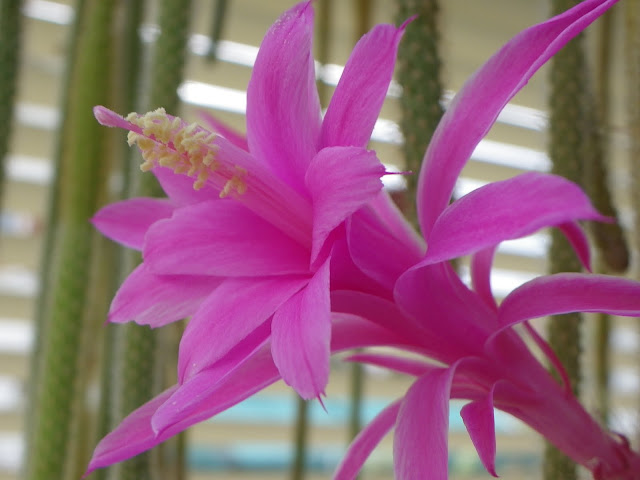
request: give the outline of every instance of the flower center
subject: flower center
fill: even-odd
[[[130,131],[128,135],[128,142],[130,146],[135,144],[139,147],[144,161],[140,167],[142,171],[148,171],[157,165],[170,168],[177,174],[183,174],[196,179],[193,186],[196,191],[202,188],[212,173],[218,172],[228,179],[220,191],[220,197],[223,198],[234,192],[240,195],[246,194],[247,186],[246,181],[247,169],[236,165],[231,172],[220,172],[222,164],[216,159],[219,147],[214,141],[219,137],[214,133],[210,133],[194,123],[188,124],[178,117],[169,117],[162,107],[154,111],[141,115],[137,113],[131,113],[126,117],[127,121],[141,129],[142,133]]]

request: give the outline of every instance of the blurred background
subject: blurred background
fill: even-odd
[[[132,1],[0,0],[0,78],[3,82],[0,157],[5,159],[0,210],[0,480],[19,479],[27,446],[50,451],[65,473],[29,478],[77,478],[102,431],[173,380],[179,325],[151,338],[147,328],[135,333],[103,325],[108,300],[127,266],[107,273],[105,265],[122,265],[112,245],[85,230],[86,218],[106,201],[146,189],[136,178],[137,158],[126,153],[125,133],[96,128],[85,105],[101,103],[123,113],[162,106],[190,121],[200,121],[204,110],[244,132],[245,91],[259,44],[266,30],[294,1],[196,0],[178,2],[178,16],[164,0]],[[185,436],[154,453],[138,473],[99,473],[107,478],[208,479],[329,478],[354,432],[409,386],[408,378],[373,369],[357,369],[336,358],[326,401],[327,414],[315,401],[303,407],[290,390],[280,383],[211,420],[191,428]],[[319,90],[325,107],[355,41],[375,23],[397,23],[418,12],[423,16],[407,30],[424,28],[421,18],[432,24],[430,47],[422,50],[420,37],[403,43],[403,58],[429,57],[430,92],[412,92],[411,104],[434,95],[441,101],[429,104],[433,115],[419,124],[424,130],[415,149],[422,152],[430,134],[430,125],[472,72],[517,32],[549,17],[559,2],[516,0],[446,0],[433,15],[434,1],[316,0],[316,49]],[[630,250],[634,253],[634,154],[635,66],[633,0],[616,6],[607,20],[594,25],[580,42],[577,70],[598,106],[592,119],[584,112],[585,96],[579,97],[577,114],[597,135],[605,167],[600,176],[606,179]],[[587,319],[572,340],[582,347],[581,393],[586,404],[609,422],[612,428],[636,440],[640,429],[639,327],[636,319]],[[515,97],[463,172],[455,194],[460,196],[489,181],[508,178],[524,170],[551,171],[549,120],[554,103],[571,110],[555,92],[548,65]],[[544,445],[540,439],[511,417],[498,413],[498,473],[505,479],[541,478]],[[492,284],[499,298],[521,283],[550,269],[547,253],[552,237],[544,232],[522,240],[505,244],[497,256]],[[401,101],[403,87],[394,80],[370,144],[384,163],[401,169],[416,168],[403,146],[402,116],[409,114]],[[488,478],[467,436],[459,414],[460,404],[452,403],[450,423],[450,477],[458,479]],[[67,392],[57,401],[74,409],[61,420],[69,429],[49,447],[41,445],[48,433],[26,433],[41,415],[34,391],[47,398],[38,385]],[[47,339],[64,330],[60,344],[73,344],[78,352],[64,361],[77,366],[66,378],[43,379],[52,361]],[[392,478],[392,442],[389,436],[372,455],[361,478]],[[150,386],[129,400],[115,401],[128,361],[134,368],[150,362],[135,374],[150,381]],[[398,202],[410,210],[406,183],[388,184]],[[625,270],[617,266],[598,259],[598,271]],[[54,299],[64,295],[73,305],[63,312]],[[173,20],[178,39],[162,42]],[[71,326],[61,327],[56,323],[64,316],[78,319]],[[563,84],[583,81],[569,72]],[[65,274],[77,282],[63,291]],[[637,276],[632,254],[627,275]],[[95,417],[108,410],[110,418]],[[465,276],[464,258],[458,267]],[[76,452],[70,461],[63,452]]]

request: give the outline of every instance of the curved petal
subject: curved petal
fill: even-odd
[[[91,220],[92,224],[105,236],[127,247],[142,250],[145,234],[151,225],[160,220],[171,217],[174,207],[170,201],[165,199],[145,198],[134,198],[110,204],[99,210]]]
[[[203,410],[210,410],[212,406],[218,405],[213,414],[223,411],[274,382],[279,378],[272,362],[267,356],[269,351],[268,339],[269,335],[269,325],[265,324],[257,329],[240,343],[227,355],[213,365],[199,371],[182,383],[167,401],[155,412],[151,421],[153,430],[158,434],[194,415]],[[256,358],[261,358],[266,365],[260,366],[256,365]],[[234,395],[242,391],[240,400]],[[224,391],[230,387],[232,395]],[[235,382],[236,386],[229,386]]]
[[[504,300],[499,308],[498,317],[500,324],[503,329],[529,319],[573,312],[601,312],[624,316],[640,316],[640,282],[617,277],[603,275],[572,273],[562,273],[539,277],[522,285],[510,293]]]
[[[308,164],[317,151],[321,122],[321,112],[315,82],[314,62],[311,50],[313,31],[313,11],[311,1],[300,3],[283,14],[267,33],[260,47],[247,90],[247,138],[250,152],[269,166],[284,180],[299,191],[303,191],[304,174]]]
[[[263,279],[241,278],[228,278],[205,300],[188,324],[181,339],[178,366],[178,376],[180,383],[209,366],[221,358],[271,316],[278,307],[307,284],[308,278],[283,276]]]
[[[369,204],[354,213],[347,221],[347,240],[351,257],[354,263],[366,274],[391,291],[401,274],[420,261],[423,252],[413,243],[407,244],[390,232],[378,216],[376,211]]]
[[[483,302],[481,298],[464,285],[448,263],[439,263],[434,265],[410,269],[401,276],[396,285],[395,298],[398,306],[409,314],[422,326],[422,335],[414,340],[431,352],[434,358],[445,363],[450,363],[462,357],[475,354],[482,355],[484,342],[497,326],[497,320],[493,311]]]
[[[419,377],[435,369],[440,369],[441,367],[418,360],[391,355],[370,353],[360,353],[349,356],[345,360],[353,362],[365,363],[397,372],[417,377]]]
[[[424,263],[435,263],[473,253],[498,244],[503,241],[522,237],[532,233],[543,227],[558,225],[580,219],[607,220],[594,209],[585,193],[575,184],[559,176],[531,172],[519,175],[507,180],[488,184],[459,199],[446,209],[434,224]]]
[[[470,269],[472,286],[474,291],[481,297],[490,308],[497,310],[497,304],[492,292],[490,276],[491,276],[491,269],[497,246],[497,245],[483,249],[477,252],[472,256]]]
[[[365,147],[369,140],[387,92],[394,69],[398,45],[404,31],[405,23],[400,28],[390,25],[377,25],[359,40],[346,64],[342,75],[333,95],[323,120],[320,145],[322,147],[339,145]]]
[[[371,322],[356,315],[345,313],[332,313],[331,352],[337,352],[355,348],[361,348],[375,346],[398,346],[407,345],[407,341],[395,332],[374,324]]]
[[[87,476],[96,469],[105,467],[133,457],[166,440],[169,436],[156,436],[152,429],[150,420],[155,411],[177,390],[178,386],[176,385],[165,391],[130,414],[110,433],[101,440],[95,449],[92,457],[83,478]]]
[[[311,279],[306,287],[287,300],[274,314],[272,322],[272,349],[273,359],[285,382],[292,387],[305,399],[310,399],[323,394],[329,377],[329,366],[331,327],[329,288],[329,269],[330,259],[327,259]]]
[[[306,173],[305,180],[306,186],[311,196],[313,207],[313,219],[312,264],[316,260],[329,234],[352,213],[372,199],[382,190],[381,176],[385,174],[385,169],[376,156],[375,152],[356,147],[329,147],[322,150],[313,158]]]
[[[426,250],[426,245],[424,240],[409,222],[396,204],[391,198],[387,192],[383,190],[370,202],[370,207],[375,210],[377,218],[380,218],[392,234],[411,251],[416,253],[419,257],[423,256]]]
[[[484,466],[491,475],[495,477],[498,476],[495,469],[496,445],[496,439],[495,424],[493,402],[493,392],[493,387],[485,398],[467,403],[461,410],[460,414],[466,427],[470,437]]]
[[[111,304],[107,321],[114,323],[124,323],[132,320],[141,325],[149,325],[154,328],[191,316],[195,313],[204,299],[219,286],[223,279],[218,277],[206,276],[174,275],[157,275],[150,271],[147,265],[143,263],[136,268],[125,280],[117,292]]]
[[[156,273],[231,276],[253,276],[288,274],[308,274],[309,254],[306,249],[274,227],[242,206],[230,201],[222,202],[218,200],[205,202],[177,209],[171,219],[155,223],[149,230],[143,251],[145,263]]]
[[[590,272],[591,271],[590,258],[590,248],[587,235],[582,227],[576,222],[567,222],[557,226],[558,228],[564,235],[574,250],[578,258],[585,269]],[[602,217],[600,221],[611,221],[606,217]]]
[[[418,190],[418,216],[424,236],[429,242],[432,228],[438,217],[448,204],[457,178],[464,165],[477,145],[490,129],[500,112],[510,99],[521,89],[541,66],[563,46],[618,1],[586,0],[564,13],[542,23],[526,29],[511,40],[487,61],[465,84],[447,110],[436,130],[428,147],[420,174]]]
[[[401,400],[392,403],[380,412],[356,437],[349,447],[343,459],[339,465],[333,477],[334,480],[351,480],[357,477],[358,473],[373,450],[393,427],[396,421],[401,404]]]
[[[410,317],[406,316],[396,303],[388,299],[374,295],[358,291],[350,290],[332,290],[331,295],[331,304],[332,312],[348,313],[363,318],[404,338],[406,342],[414,341],[424,335],[422,327]]]
[[[417,380],[408,391],[398,414],[394,439],[394,469],[396,478],[407,480],[420,480],[427,478],[434,480],[448,480],[448,430],[450,393],[456,366],[454,365],[446,369],[440,369],[429,372]]]

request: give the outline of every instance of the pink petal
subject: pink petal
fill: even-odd
[[[181,340],[178,368],[178,377],[181,382],[217,361],[265,321],[288,299],[307,284],[308,278],[283,276],[262,279],[244,278],[228,278],[204,301],[187,326]]]
[[[153,271],[159,273],[231,276],[254,276],[283,274],[308,273],[309,252],[283,233],[242,206],[232,201],[215,200],[177,209],[171,219],[158,222],[149,230],[143,252],[145,261]]]
[[[285,382],[292,387],[305,399],[310,399],[323,394],[329,377],[329,365],[331,326],[329,287],[329,269],[330,259],[328,259],[313,276],[306,287],[288,300],[275,312],[272,322],[272,349],[273,359]]]
[[[236,349],[218,362],[200,371],[180,385],[172,395],[156,412],[151,420],[152,427],[157,434],[182,423],[185,419],[197,416],[202,420],[229,408],[276,381],[279,377],[273,363],[269,357],[269,347],[268,343],[269,329],[261,327],[238,345]],[[261,359],[263,365],[257,365],[257,359]],[[201,412],[212,412],[205,417]]]
[[[472,256],[471,263],[471,277],[473,289],[485,302],[492,309],[497,310],[497,305],[492,292],[490,277],[493,260],[497,247],[497,245],[479,251]]]
[[[422,257],[426,249],[426,245],[423,239],[409,222],[392,199],[390,197],[387,192],[383,190],[370,202],[370,206],[375,210],[377,216],[386,226],[389,231],[405,245],[407,249]]]
[[[331,304],[332,312],[348,313],[356,315],[397,334],[404,339],[404,343],[409,342],[426,334],[421,325],[412,318],[405,315],[396,303],[388,299],[363,292],[350,290],[331,290]]]
[[[248,359],[235,368],[232,375],[221,377],[217,371],[212,377],[220,379],[214,384],[209,384],[211,388],[205,397],[190,400],[196,404],[188,414],[178,415],[176,422],[164,428],[158,429],[156,423],[161,423],[163,413],[171,412],[172,408],[180,410],[183,405],[173,405],[170,399],[178,392],[179,386],[172,387],[135,411],[122,421],[119,426],[102,440],[96,449],[89,465],[86,475],[95,469],[104,467],[132,457],[161,443],[192,425],[207,419],[236,404],[276,381],[279,377],[268,348],[261,348]],[[201,374],[206,384],[206,376],[212,373],[208,371]]]
[[[200,116],[206,123],[211,130],[221,135],[234,145],[248,152],[248,146],[246,136],[240,133],[217,118],[209,113],[204,111],[199,112]]]
[[[429,364],[423,361],[391,355],[368,353],[361,353],[352,355],[346,358],[347,361],[365,363],[397,372],[417,377],[419,377],[435,369],[441,368],[433,364]]]
[[[102,439],[96,448],[84,476],[85,477],[93,471],[119,462],[135,456],[142,452],[151,448],[167,439],[169,435],[156,437],[151,427],[150,419],[153,414],[177,389],[177,385],[165,391],[130,414],[119,424],[117,428]]]
[[[497,326],[497,321],[494,311],[484,303],[480,297],[466,287],[448,263],[440,263],[433,265],[410,269],[400,277],[396,285],[395,298],[400,308],[413,317],[422,327],[422,335],[414,339],[431,352],[433,358],[448,364],[460,358],[475,354],[482,355],[483,343]]]
[[[313,9],[310,1],[300,3],[283,14],[267,33],[261,45],[254,67],[247,93],[247,137],[250,152],[269,166],[288,184],[302,191],[304,176],[308,163],[316,153],[321,123],[321,112],[315,82],[314,62],[311,50],[313,31]]]
[[[491,475],[497,478],[495,467],[496,445],[495,425],[493,403],[493,387],[490,392],[485,398],[468,403],[461,410],[461,416],[473,443],[484,466]]]
[[[427,263],[434,263],[462,256],[496,245],[505,240],[519,238],[532,233],[543,227],[557,225],[580,219],[590,219],[599,220],[606,219],[592,207],[587,196],[578,186],[559,176],[536,173],[526,173],[504,181],[491,183],[472,192],[456,201],[444,211],[437,220],[432,230],[426,257]]]
[[[314,216],[312,250],[312,263],[316,260],[329,234],[350,215],[377,195],[382,190],[382,182],[380,178],[385,172],[385,168],[376,157],[375,152],[356,147],[329,147],[320,151],[313,159],[309,165],[305,178],[305,182],[312,199]]]
[[[443,117],[431,141],[420,175],[418,194],[418,209],[421,228],[426,239],[430,240],[431,230],[438,217],[448,204],[457,177],[479,142],[487,133],[506,104],[528,81],[539,68],[564,45],[618,1],[586,0],[564,13],[524,31],[511,40],[482,66],[467,82],[459,92]]]
[[[351,444],[333,477],[334,480],[351,480],[355,478],[366,460],[374,449],[384,437],[393,427],[399,412],[401,404],[400,400],[392,403],[379,413],[357,436]]]
[[[357,266],[353,262],[352,257],[348,249],[347,241],[344,234],[340,235],[336,235],[332,245],[331,255],[332,259],[331,272],[331,286],[332,290],[353,290],[360,291],[389,299],[393,298],[393,294],[389,287],[381,285],[375,280],[366,274]]]
[[[420,261],[423,251],[414,243],[405,243],[388,229],[372,207],[367,205],[354,213],[347,221],[347,239],[350,253],[354,263],[366,274],[390,290],[394,287],[395,283],[401,274]]]
[[[407,480],[422,480],[426,478],[433,480],[448,480],[448,429],[450,392],[456,366],[440,369],[429,372],[417,380],[408,391],[398,414],[394,439],[394,469],[396,478]]]
[[[165,199],[143,198],[134,198],[110,204],[100,209],[91,220],[92,224],[105,236],[127,247],[142,250],[144,236],[151,225],[157,221],[171,217],[174,207],[171,202]]]
[[[172,169],[158,166],[151,169],[166,194],[176,206],[180,207],[211,200],[217,200],[219,197],[220,190],[212,188],[208,184],[206,188],[194,190],[194,179],[186,175],[176,174]]]
[[[590,248],[588,238],[583,228],[576,222],[567,222],[557,226],[559,229],[565,236],[573,248],[582,264],[586,270],[591,271],[590,258]],[[608,222],[609,218],[602,218],[598,220]]]
[[[398,45],[404,31],[405,24],[400,29],[392,25],[378,25],[361,38],[351,54],[331,100],[323,121],[320,145],[324,147],[329,146],[352,146],[365,147],[369,140],[387,92],[395,66]]]
[[[605,275],[570,273],[562,273],[539,277],[524,284],[509,294],[501,304],[498,317],[502,329],[529,319],[572,312],[601,312],[624,316],[640,316],[640,283],[631,280]]]
[[[395,332],[374,324],[367,320],[355,315],[344,313],[332,313],[331,352],[337,352],[357,348],[361,348],[375,346],[399,346],[406,345],[407,341]]]
[[[154,328],[191,316],[196,312],[201,302],[219,286],[223,279],[218,277],[181,275],[156,275],[150,271],[147,265],[143,263],[136,268],[126,279],[120,287],[111,304],[108,320],[113,323],[123,323],[132,320],[139,324],[148,325]]]

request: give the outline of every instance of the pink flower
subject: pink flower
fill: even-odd
[[[348,256],[343,221],[361,206],[380,196],[384,168],[373,152],[365,149],[391,80],[397,48],[405,26],[379,25],[361,39],[350,58],[323,119],[319,108],[311,50],[313,11],[310,0],[290,9],[271,27],[261,46],[248,89],[247,112],[247,142],[217,124],[218,135],[159,110],[142,115],[132,113],[125,119],[101,106],[93,110],[100,124],[129,129],[129,143],[138,145],[145,161],[141,168],[154,171],[169,199],[138,198],[113,204],[97,213],[92,222],[103,234],[125,245],[142,251],[144,262],[125,281],[111,304],[110,322],[134,321],[156,327],[191,316],[179,347],[178,384],[130,415],[98,445],[88,471],[137,455],[172,435],[235,404],[282,377],[304,398],[320,397],[329,378],[329,352],[399,340],[390,332],[350,315],[331,314],[330,287],[361,287],[372,282],[354,267]]]
[[[481,138],[485,135],[506,103],[522,88],[539,67],[572,38],[616,2],[587,0],[565,13],[522,32],[509,42],[470,78],[444,116],[427,151],[420,177],[418,197],[419,220],[428,248],[422,258],[411,258],[409,245],[415,245],[403,229],[401,234],[381,221],[372,203],[355,212],[347,221],[348,242],[354,263],[363,271],[394,289],[394,302],[358,292],[333,292],[333,310],[359,315],[381,326],[390,325],[412,345],[407,349],[424,355],[425,362],[394,355],[357,354],[352,360],[374,364],[417,377],[405,396],[387,407],[355,440],[335,475],[337,479],[353,479],[374,446],[394,427],[394,464],[397,479],[447,479],[447,436],[450,398],[469,400],[460,413],[485,468],[495,476],[496,444],[493,411],[497,407],[523,420],[599,479],[638,479],[640,456],[632,451],[624,438],[607,432],[587,413],[570,391],[565,371],[546,342],[526,322],[532,318],[577,311],[640,316],[640,284],[625,279],[589,274],[561,274],[540,277],[517,288],[498,306],[492,294],[489,277],[493,256],[500,242],[530,234],[543,227],[556,226],[563,231],[588,269],[589,257],[587,241],[576,220],[583,219],[602,220],[579,187],[557,176],[531,173],[487,185],[448,205],[456,178]],[[555,381],[512,327],[521,324],[563,379],[562,385]],[[471,255],[473,291],[466,287],[447,261],[463,255]],[[386,314],[396,309],[396,315],[391,321]],[[375,247],[365,241],[375,237]]]
[[[158,111],[143,115],[131,114],[126,120],[101,106],[94,111],[101,124],[129,129],[129,144],[137,144],[146,159],[142,169],[155,171],[170,199],[132,199],[106,207],[95,216],[94,223],[104,234],[128,246],[142,250],[144,262],[126,281],[112,303],[110,322],[134,321],[156,327],[192,315],[180,347],[179,381],[183,383],[224,356],[251,334],[258,344],[270,338],[273,358],[284,380],[306,399],[323,394],[329,376],[330,314],[329,281],[334,248],[345,218],[379,194],[385,170],[373,152],[365,149],[391,79],[397,47],[405,27],[378,25],[357,44],[323,120],[315,85],[314,63],[311,53],[313,10],[309,2],[302,2],[285,13],[268,32],[260,48],[248,89],[247,110],[247,152],[240,138],[226,138]]]

